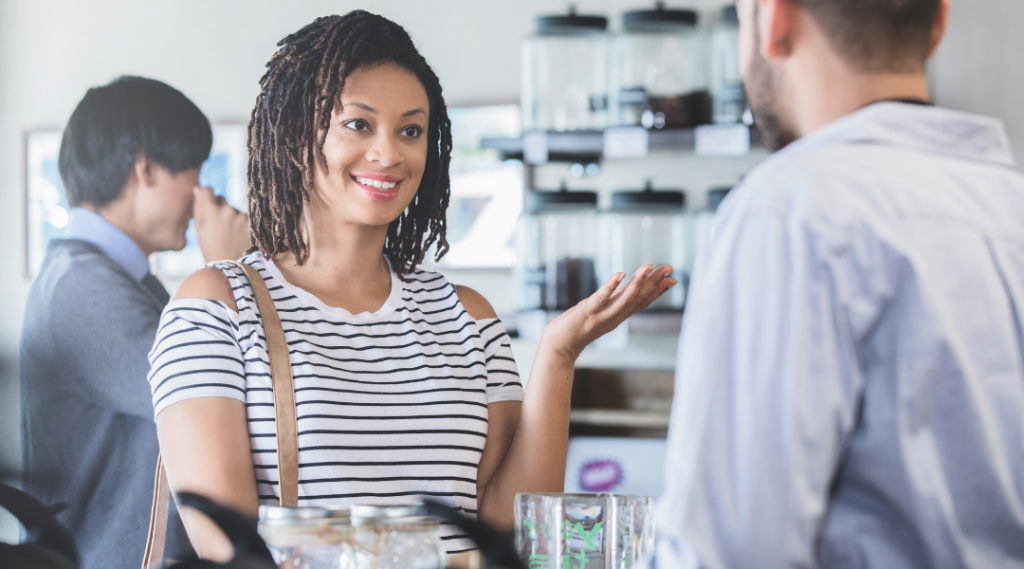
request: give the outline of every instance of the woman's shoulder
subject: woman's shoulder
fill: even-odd
[[[461,285],[454,285],[459,300],[462,304],[469,316],[476,320],[497,319],[497,315],[493,307],[485,297],[475,290],[467,286]]]
[[[231,281],[240,277],[245,272],[237,263],[228,261],[216,261],[195,272],[185,279],[174,294],[173,300],[194,299],[220,301],[230,308],[233,312],[239,312],[234,291],[234,286]],[[262,264],[258,251],[239,259],[238,263],[243,263],[259,269]]]
[[[469,287],[449,282],[445,276],[438,272],[417,268],[414,272],[406,276],[404,287],[414,302],[419,303],[434,303],[449,302],[454,310],[460,303],[470,317],[476,320],[496,318],[496,314],[493,308],[483,295]]]

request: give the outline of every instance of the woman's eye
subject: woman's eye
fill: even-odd
[[[343,125],[353,130],[360,131],[365,131],[369,130],[369,124],[365,120],[359,119],[355,119],[350,121],[345,122]]]
[[[402,130],[403,135],[412,138],[416,138],[422,134],[422,129],[417,126],[410,126]]]

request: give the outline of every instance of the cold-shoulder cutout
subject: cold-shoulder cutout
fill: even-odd
[[[491,304],[487,301],[485,297],[473,289],[469,287],[461,285],[455,285],[457,295],[460,301],[469,315],[476,320],[480,320],[497,318],[497,315]]]
[[[176,291],[172,300],[193,299],[213,300],[221,302],[237,314],[238,310],[233,291],[228,279],[224,272],[214,267],[204,267],[186,278]]]

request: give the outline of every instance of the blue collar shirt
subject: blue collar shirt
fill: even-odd
[[[940,108],[880,102],[831,123],[765,160],[722,204],[709,250],[698,260],[680,342],[663,496],[658,502],[656,554],[648,565],[659,569],[702,568],[892,567],[1024,567],[1024,176],[1015,170],[1007,137],[1000,121]]]
[[[111,259],[126,270],[132,277],[141,282],[150,269],[148,259],[136,242],[120,229],[95,212],[82,208],[72,208],[66,236],[68,238],[85,241],[95,246]]]

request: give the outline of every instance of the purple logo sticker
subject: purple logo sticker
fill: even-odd
[[[596,493],[607,492],[613,489],[623,481],[623,469],[617,461],[610,459],[606,460],[594,460],[586,462],[580,471],[579,478],[580,485],[583,490]]]

